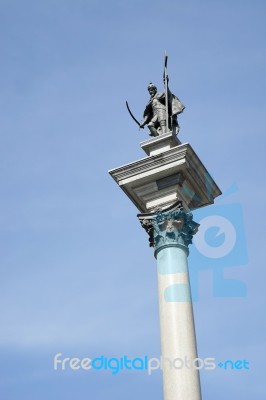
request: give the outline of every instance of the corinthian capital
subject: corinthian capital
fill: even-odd
[[[188,251],[188,247],[192,242],[193,235],[197,232],[199,226],[200,225],[193,221],[193,216],[191,212],[183,209],[182,202],[179,201],[171,207],[165,210],[159,210],[156,212],[148,214],[139,214],[138,217],[143,228],[145,229],[149,236],[150,247],[154,247],[155,255],[162,249],[166,247],[185,247]]]

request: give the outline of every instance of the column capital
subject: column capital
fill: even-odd
[[[138,217],[143,228],[145,229],[149,236],[150,247],[154,247],[156,257],[159,251],[167,247],[181,247],[185,249],[188,255],[188,247],[192,242],[193,235],[198,231],[199,224],[193,221],[193,214],[188,210],[184,209],[181,201],[178,201],[172,206],[166,209],[147,214],[148,213],[138,214]]]

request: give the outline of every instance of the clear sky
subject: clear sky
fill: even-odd
[[[124,104],[126,99],[139,120],[148,99],[147,82],[154,81],[162,91],[163,54],[166,48],[169,55],[170,88],[187,107],[179,119],[181,141],[190,143],[225,195],[216,204],[233,210],[233,203],[241,215],[237,227],[245,237],[238,261],[220,268],[225,277],[241,281],[243,290],[215,295],[214,269],[207,265],[195,265],[195,248],[191,248],[191,271],[199,269],[198,300],[194,303],[199,356],[221,359],[247,359],[252,367],[248,370],[202,372],[203,400],[266,400],[265,357],[265,231],[264,214],[265,192],[265,70],[266,2],[262,0],[154,0],[114,1],[78,0],[0,0],[0,231],[1,303],[0,324],[0,398],[4,400],[46,400],[83,398],[99,400],[162,399],[161,374],[157,372],[150,376],[143,372],[124,372],[114,376],[109,372],[53,371],[53,356],[60,352],[67,357],[81,357],[160,356],[156,271],[156,264],[145,233],[136,219],[137,210],[108,174],[108,170],[145,156],[138,143],[147,138],[147,130],[139,130],[128,114]]]

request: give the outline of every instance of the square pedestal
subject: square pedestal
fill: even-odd
[[[138,209],[141,213],[146,213],[164,209],[174,204],[178,200],[182,200],[184,208],[192,210],[196,208],[202,207],[213,203],[215,198],[222,193],[192,148],[188,143],[181,144],[176,137],[169,133],[141,143],[141,146],[149,156],[121,167],[110,170],[109,173]]]

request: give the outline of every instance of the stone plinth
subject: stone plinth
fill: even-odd
[[[110,174],[117,183],[141,212],[145,213],[167,208],[175,203],[180,199],[183,203],[184,208],[192,210],[201,207],[214,203],[214,198],[222,193],[190,145],[186,143],[177,145],[177,140],[170,134],[166,134],[141,143],[141,147],[151,155],[139,160],[109,171]]]
[[[179,140],[176,135],[171,132],[169,132],[158,136],[154,138],[140,143],[141,148],[143,149],[148,156],[159,154],[174,147],[181,144]]]

